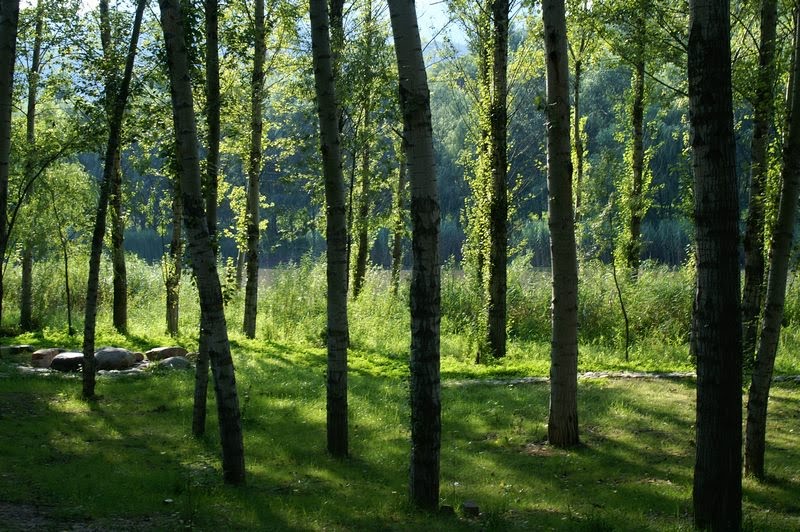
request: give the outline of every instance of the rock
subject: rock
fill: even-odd
[[[185,348],[177,346],[173,346],[169,347],[160,347],[152,349],[146,352],[147,359],[153,361],[164,360],[169,358],[178,356],[181,357],[185,357],[188,352]]]
[[[95,357],[97,370],[122,370],[132,368],[136,362],[136,357],[131,351],[121,348],[105,347],[95,353]]]
[[[139,352],[133,352],[133,354],[135,358],[137,363],[140,362],[144,361],[145,357],[143,353]]]
[[[52,361],[57,355],[66,351],[64,348],[44,348],[33,352],[31,356],[31,366],[38,368],[49,368]]]
[[[478,517],[480,514],[479,506],[476,502],[471,500],[466,500],[462,505],[462,512],[465,516],[472,517]]]
[[[30,353],[34,350],[32,346],[27,344],[25,345],[18,345],[0,346],[0,357],[10,356],[15,355]]]
[[[54,357],[50,365],[50,368],[56,370],[64,372],[74,372],[79,371],[82,366],[83,358],[83,353],[75,352],[63,352]]]
[[[175,356],[166,359],[160,362],[157,367],[161,368],[177,370],[187,370],[193,367],[191,362],[186,358],[182,356]]]
[[[134,367],[134,368],[122,370],[102,370],[98,371],[98,375],[112,377],[134,377],[143,376],[146,374],[142,369]]]

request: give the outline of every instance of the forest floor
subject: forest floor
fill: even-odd
[[[351,354],[350,399],[351,458],[339,461],[325,454],[324,350],[270,343],[234,342],[249,480],[244,487],[228,487],[221,482],[214,400],[210,400],[207,436],[196,440],[190,433],[193,376],[190,372],[154,373],[146,378],[98,379],[98,402],[80,401],[80,379],[76,376],[19,375],[15,361],[2,360],[7,377],[0,379],[0,524],[0,528],[16,530],[355,530],[691,530],[691,485],[694,451],[694,381],[688,371],[680,371],[681,378],[583,378],[579,384],[581,446],[565,451],[546,445],[548,389],[540,380],[495,375],[486,380],[459,370],[444,378],[441,502],[456,509],[455,515],[417,513],[409,508],[406,495],[409,448],[407,382],[400,367],[407,367],[404,356],[387,363],[383,355],[357,351]],[[770,404],[766,483],[744,479],[745,528],[751,530],[800,530],[800,386],[795,382],[775,383]],[[477,502],[481,516],[472,519],[461,512],[461,505],[468,500]],[[620,377],[615,369],[600,373]]]

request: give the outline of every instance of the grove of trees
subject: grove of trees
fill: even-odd
[[[166,302],[165,330],[178,336],[181,282],[196,285],[202,314],[191,333],[199,339],[193,433],[204,434],[209,369],[215,391],[225,482],[240,484],[246,480],[243,428],[226,312],[231,293],[244,290],[242,334],[256,339],[264,268],[307,259],[326,263],[326,324],[320,335],[327,349],[327,451],[338,459],[349,456],[348,390],[349,302],[361,297],[369,268],[390,268],[392,291],[409,286],[410,499],[419,509],[438,509],[442,436],[440,354],[442,264],[461,270],[478,312],[479,333],[471,345],[477,365],[507,357],[510,332],[508,270],[511,260],[550,272],[552,280],[548,444],[562,448],[578,445],[579,284],[583,272],[601,263],[611,265],[623,314],[623,285],[635,291],[642,269],[652,262],[691,270],[695,285],[690,347],[697,368],[696,457],[694,476],[694,519],[699,528],[741,529],[742,471],[764,480],[767,407],[784,309],[787,281],[797,267],[793,244],[800,180],[799,6],[793,1],[544,0],[533,4],[503,0],[450,0],[440,6],[442,19],[422,17],[414,0],[308,0],[203,0],[63,2],[0,0],[0,329],[17,332],[43,327],[32,302],[41,264],[63,264],[68,334],[74,335],[75,261],[89,259],[78,309],[83,309],[83,398],[95,399],[95,341],[101,268],[108,248],[113,267],[113,326],[123,336],[129,330],[126,258],[136,255],[160,267]],[[19,294],[8,295],[3,283],[9,267],[20,272]],[[749,390],[743,458],[741,404],[743,385]]]

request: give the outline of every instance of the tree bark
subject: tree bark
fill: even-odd
[[[245,289],[245,302],[243,332],[247,338],[255,338],[257,310],[259,258],[258,252],[259,232],[260,179],[262,155],[263,113],[262,101],[264,96],[264,64],[266,55],[264,0],[255,0],[255,21],[254,32],[255,38],[251,93],[251,141],[248,170],[247,211],[247,250],[246,261],[247,279]]]
[[[562,447],[577,445],[579,441],[577,405],[577,359],[578,355],[577,336],[577,255],[574,224],[570,138],[569,78],[564,0],[544,0],[543,5],[547,75],[547,164],[549,203],[549,225],[551,236],[552,292],[552,327],[548,439],[551,444]]]
[[[744,287],[742,299],[743,355],[746,367],[751,367],[755,351],[764,284],[765,269],[764,258],[765,237],[764,233],[766,180],[769,167],[769,157],[770,129],[774,117],[775,61],[777,14],[777,0],[762,0],[761,4],[760,25],[761,29],[759,55],[759,67],[754,103],[753,132],[751,143],[750,194],[744,241],[745,271]]]
[[[430,98],[415,8],[413,0],[389,0],[389,7],[398,67],[400,99],[405,129],[408,133],[405,143],[411,186],[412,245],[414,261],[412,274],[410,300],[411,322],[411,441],[410,497],[414,505],[425,509],[437,509],[439,502],[439,481],[441,434],[440,359],[440,272],[439,243],[440,212],[434,163],[430,102]]]
[[[123,334],[127,332],[127,277],[124,248],[124,220],[122,212],[122,179],[120,159],[120,149],[115,155],[115,167],[112,174],[110,198],[111,210],[111,229],[113,280],[113,323],[115,328]],[[108,0],[101,0],[99,4],[101,35],[101,43],[105,57],[110,69],[111,57],[111,27]],[[106,111],[109,118],[112,111],[111,107],[115,90],[113,72],[109,71],[107,77],[105,89],[106,97]]]
[[[10,155],[11,121],[13,98],[13,84],[16,50],[16,41],[19,11],[19,0],[0,0],[0,328],[2,328],[5,262],[6,251],[8,239],[8,182],[10,166]]]
[[[357,218],[354,225],[357,232],[357,251],[354,265],[353,278],[353,298],[358,298],[365,281],[369,251],[369,237],[370,183],[371,179],[370,159],[371,153],[370,148],[369,115],[371,108],[370,95],[366,94],[363,107],[365,115],[363,125],[363,136],[362,157],[360,175]]]
[[[644,150],[643,146],[644,132],[643,126],[644,120],[645,75],[644,44],[642,44],[638,53],[638,57],[634,66],[634,73],[632,82],[633,94],[633,100],[631,113],[633,134],[632,143],[632,178],[631,195],[628,199],[630,207],[630,220],[628,230],[628,240],[626,252],[626,265],[630,272],[633,279],[638,278],[638,272],[641,262],[641,226],[643,214]],[[645,39],[644,20],[637,22],[641,26],[639,39]]]
[[[327,450],[334,456],[343,457],[348,455],[347,349],[349,341],[347,309],[348,276],[347,247],[347,229],[344,184],[341,163],[339,130],[333,59],[326,0],[310,0],[310,16],[312,35],[312,46],[318,116],[320,125],[320,144],[325,181],[327,260],[327,430]]]
[[[26,118],[26,139],[29,151],[25,165],[26,182],[33,182],[36,137],[35,133],[37,96],[41,62],[41,54],[44,13],[41,0],[37,0],[34,33],[34,44],[32,52],[31,65],[28,74],[28,84]],[[34,327],[32,315],[33,304],[32,299],[33,245],[33,238],[29,238],[23,243],[20,309],[20,326],[22,330],[30,330]]]
[[[92,237],[87,288],[84,328],[83,349],[84,358],[83,365],[83,397],[92,400],[95,396],[95,367],[94,350],[100,263],[112,175],[115,165],[115,156],[119,149],[124,112],[126,107],[143,13],[146,1],[138,0],[123,77],[114,101],[113,109],[109,121],[109,139],[105,155],[104,170],[101,183],[96,216]]]
[[[768,399],[783,316],[786,286],[797,212],[798,192],[800,188],[800,113],[794,103],[789,110],[789,126],[783,154],[782,185],[777,222],[771,239],[769,269],[764,315],[757,355],[748,397],[745,450],[745,472],[763,480],[765,476],[764,456],[766,444],[766,426]],[[796,19],[795,28],[794,70],[791,102],[798,102],[800,95],[800,85],[796,82],[800,73],[797,59],[800,54],[800,26]]]
[[[197,281],[201,307],[206,318],[204,325],[208,327],[209,360],[211,364],[216,395],[222,450],[223,473],[225,482],[232,484],[242,484],[245,480],[244,452],[241,421],[234,369],[227,333],[221,287],[218,276],[216,260],[209,236],[201,187],[201,177],[197,144],[197,136],[186,46],[179,4],[176,0],[160,0],[161,18],[167,55],[180,172],[181,186],[184,208],[184,221],[192,265]]]
[[[180,284],[182,273],[183,246],[181,224],[183,217],[183,210],[180,181],[177,175],[174,180],[172,208],[172,232],[170,246],[165,268],[166,308],[166,321],[168,334],[174,337],[179,334],[179,324]]]
[[[742,361],[739,266],[738,261],[738,210],[732,104],[729,5],[727,0],[691,0],[690,7],[688,62],[689,103],[694,182],[697,265],[697,281],[692,328],[692,344],[697,360],[696,453],[693,491],[694,519],[697,528],[717,530],[741,530],[741,492]]]
[[[400,274],[402,267],[402,247],[405,230],[405,212],[406,208],[405,204],[406,184],[406,164],[405,155],[401,153],[399,156],[399,172],[397,185],[394,200],[392,251],[391,287],[393,295],[397,295],[399,286]]]
[[[206,220],[210,239],[216,257],[218,253],[217,230],[218,172],[219,163],[221,98],[220,94],[218,29],[219,9],[218,0],[206,0],[204,4],[205,8],[206,58],[207,122],[207,148],[205,194]],[[207,408],[207,397],[209,362],[208,355],[209,349],[208,326],[202,309],[197,365],[196,363],[192,431],[195,436],[202,436],[205,432]]]
[[[508,208],[507,185],[507,93],[507,75],[509,8],[509,0],[493,0],[491,4],[493,28],[492,95],[490,114],[491,142],[491,189],[489,211],[489,237],[490,241],[489,258],[487,310],[487,346],[493,357],[504,357],[506,353],[506,331],[507,309],[506,301],[507,283],[507,228]]]

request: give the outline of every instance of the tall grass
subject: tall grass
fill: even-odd
[[[625,324],[611,266],[598,261],[582,263],[579,280],[579,335],[582,369],[634,368],[647,369],[690,369],[688,345],[693,291],[693,273],[687,268],[675,269],[645,261],[636,280],[618,271],[617,280],[629,321],[631,361],[624,360]],[[306,259],[295,265],[287,265],[263,273],[259,297],[258,336],[260,340],[319,348],[325,345],[326,311],[326,281],[324,260]],[[192,349],[196,344],[199,310],[196,288],[187,272],[181,284],[181,337],[173,340],[166,337],[164,287],[160,267],[129,256],[128,265],[130,336],[115,336],[111,324],[112,275],[107,263],[101,272],[98,324],[102,341],[125,343],[179,342]],[[508,266],[508,314],[509,358],[489,365],[489,373],[546,373],[549,362],[551,284],[549,271],[531,266],[531,258],[524,256]],[[374,267],[367,272],[365,288],[357,300],[349,300],[351,349],[375,353],[392,361],[406,361],[410,342],[408,277],[403,280],[398,294],[392,294],[387,271]],[[482,372],[473,365],[482,339],[481,322],[483,297],[459,269],[447,264],[442,271],[442,351],[444,370],[456,374]],[[35,318],[43,330],[66,331],[63,277],[58,262],[37,263],[34,272]],[[778,371],[800,372],[800,359],[795,348],[800,342],[800,283],[792,282],[788,291],[784,332],[778,360]],[[77,330],[81,331],[86,284],[85,260],[73,259],[72,283],[73,317]],[[18,319],[19,273],[12,267],[6,277],[5,324],[6,329]],[[243,292],[227,286],[231,296],[225,308],[229,330],[236,341],[242,320]],[[78,338],[64,340],[79,345]]]

